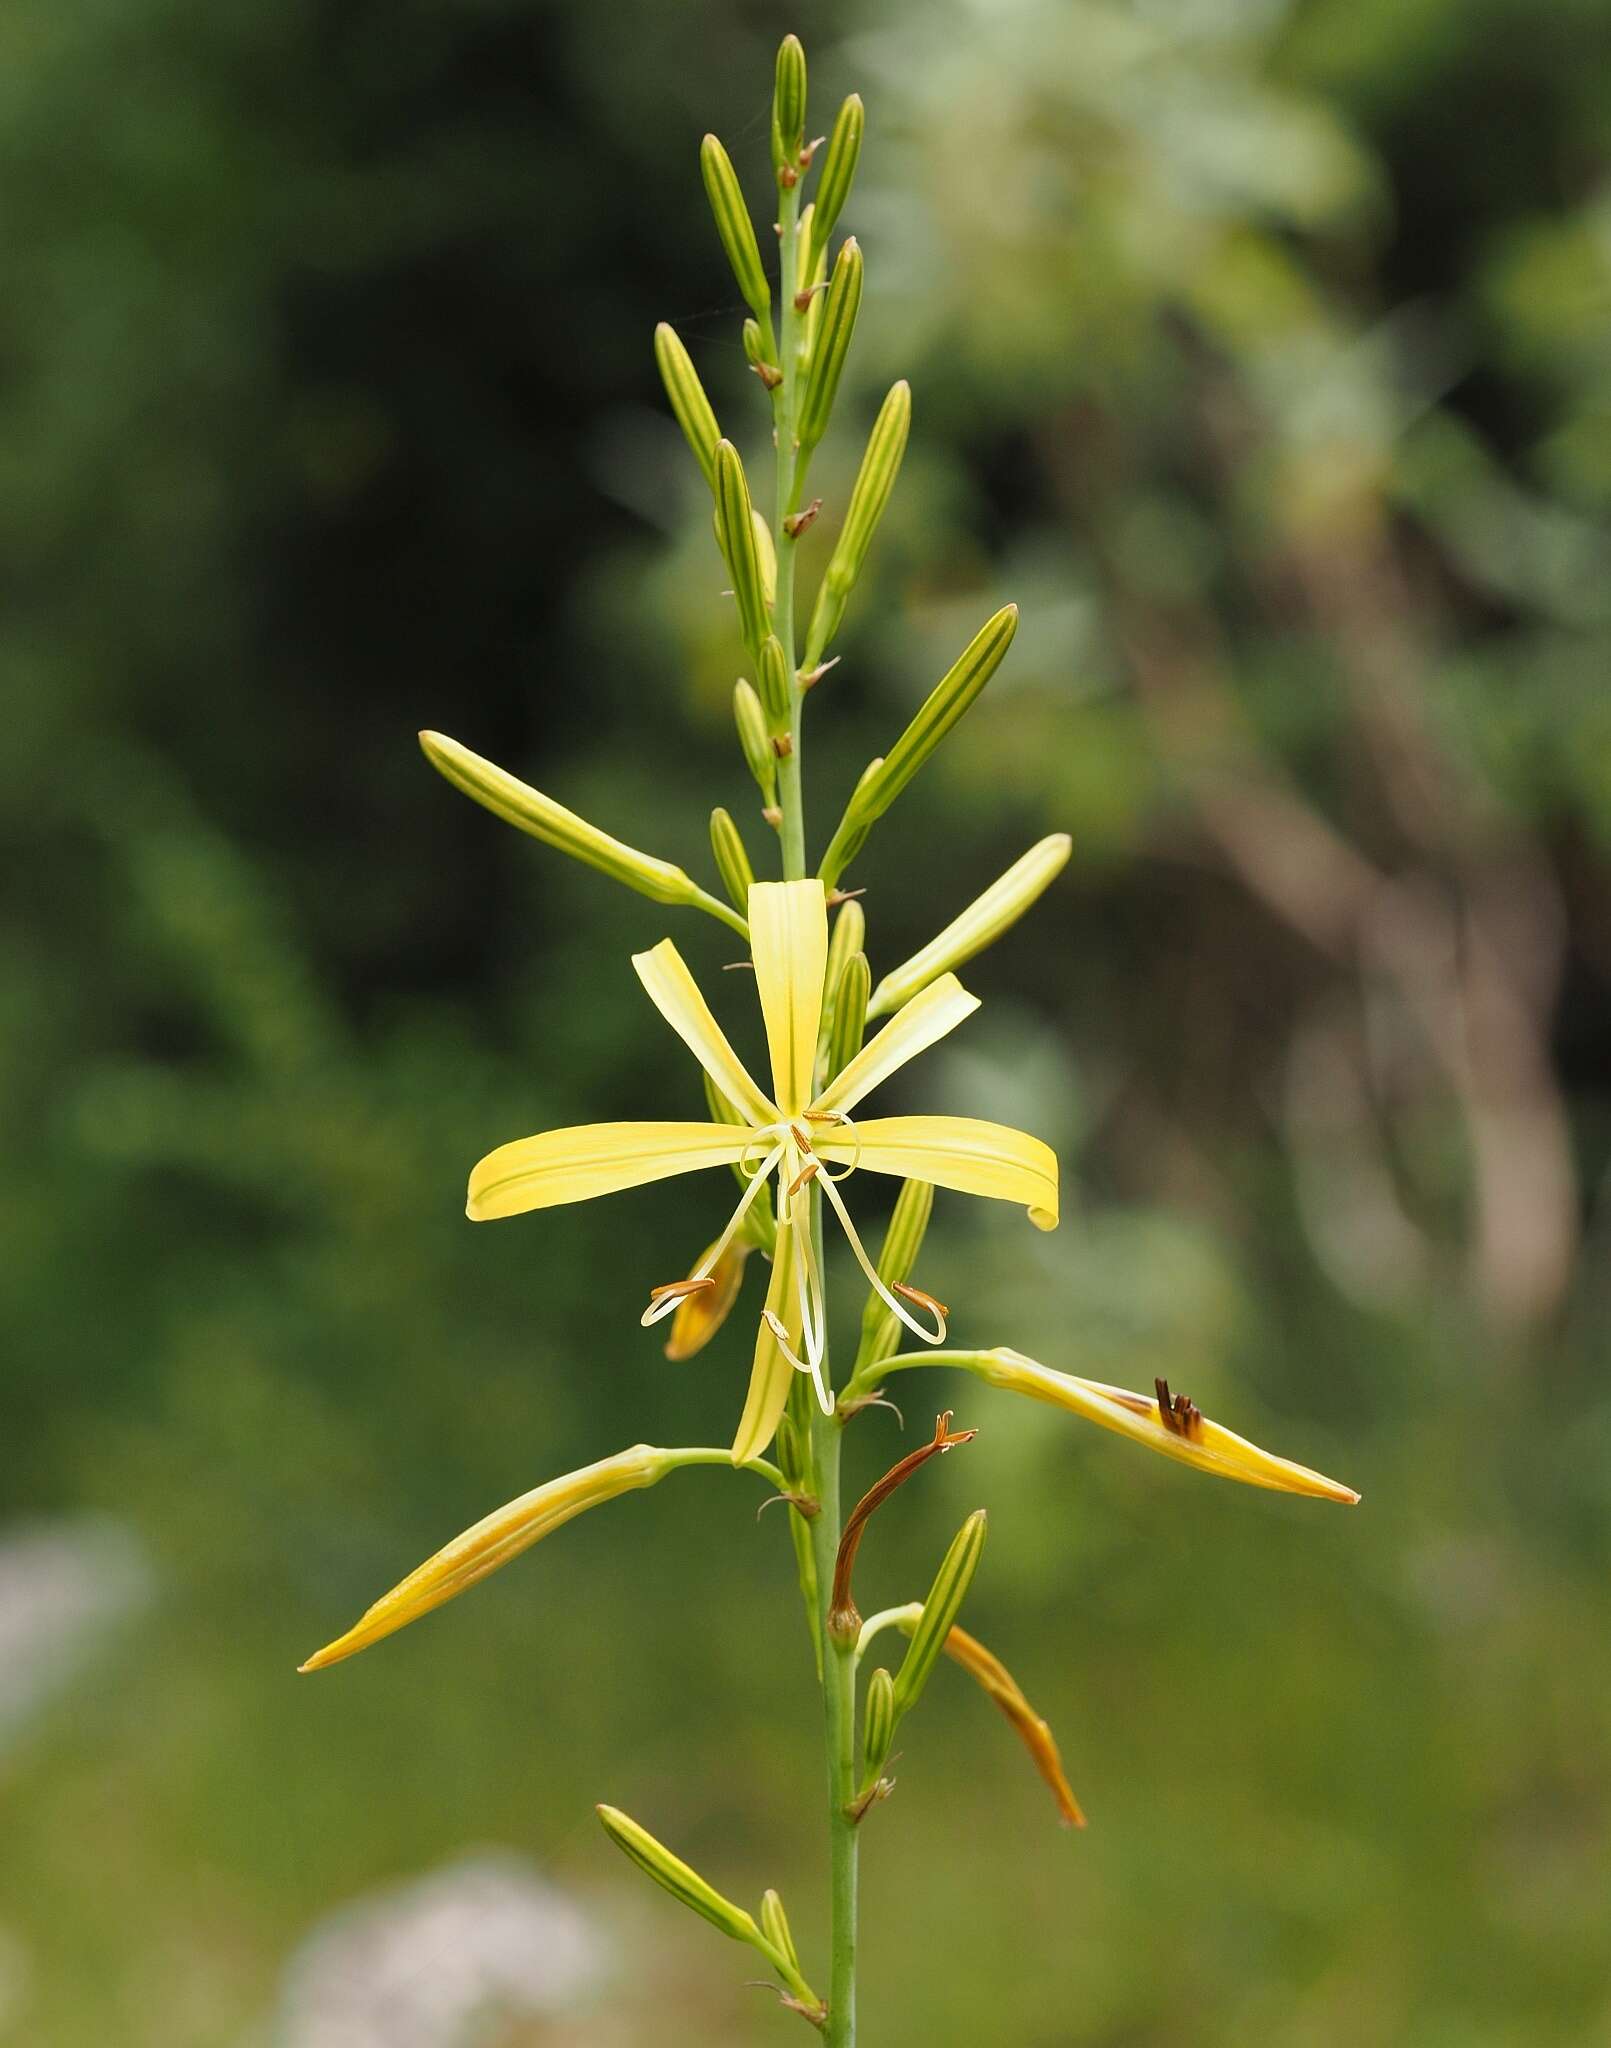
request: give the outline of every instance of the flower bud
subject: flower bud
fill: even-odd
[[[888,1760],[896,1722],[894,1682],[888,1669],[878,1667],[868,1682],[865,1700],[863,1730],[863,1772],[866,1783],[875,1780]]]
[[[710,821],[710,838],[715,863],[729,898],[742,913],[747,907],[748,891],[754,880],[753,870],[738,827],[726,808],[718,807],[712,810]]]
[[[865,1032],[870,973],[865,955],[857,951],[846,961],[834,992],[827,1072],[829,1080],[840,1073],[861,1049]]]
[[[790,684],[786,659],[781,644],[775,635],[769,635],[762,645],[758,660],[759,693],[770,731],[781,732],[788,730],[792,710]]]
[[[863,774],[818,871],[830,888],[866,837],[867,830],[887,809],[977,697],[998,668],[1017,629],[1017,606],[1008,604],[993,615],[930,694],[876,771]]]
[[[742,337],[746,358],[768,392],[776,390],[782,381],[782,373],[778,366],[768,358],[759,323],[752,318],[743,322]]]
[[[741,1233],[726,1248],[709,1274],[715,1285],[683,1296],[674,1313],[663,1355],[678,1363],[698,1353],[725,1323],[741,1289],[744,1267],[754,1247]],[[697,1274],[715,1248],[710,1246],[690,1271]]]
[[[859,95],[852,94],[843,103],[836,118],[823,162],[817,189],[812,227],[813,244],[818,248],[825,247],[842,211],[854,180],[865,124],[865,110]]]
[[[984,1541],[987,1519],[984,1509],[970,1515],[948,1549],[927,1597],[894,1686],[895,1719],[903,1717],[914,1706],[940,1653],[976,1571]]]
[[[880,1280],[892,1291],[909,1280],[919,1256],[932,1211],[933,1187],[924,1181],[906,1180],[901,1184],[876,1266]],[[876,1291],[870,1289],[862,1314],[860,1338],[854,1372],[872,1368],[899,1348],[901,1325]]]
[[[769,1889],[762,1895],[760,1923],[763,1934],[777,1951],[787,1959],[796,1970],[800,1968],[798,1952],[780,1896],[775,1889]]]
[[[556,802],[444,735],[426,730],[418,736],[427,759],[448,781],[500,818],[545,843],[658,902],[711,909],[715,903],[682,869],[617,841]],[[724,906],[714,906],[727,923],[740,923]]]
[[[829,992],[830,1004],[846,962],[852,954],[865,951],[865,916],[860,899],[852,897],[843,902],[836,913],[829,942],[824,980],[825,989]]]
[[[655,330],[656,359],[672,411],[708,482],[713,480],[714,452],[720,433],[718,423],[685,346],[669,324],[661,322]]]
[[[742,637],[752,652],[758,652],[769,631],[762,561],[750,495],[741,458],[731,441],[719,440],[714,455],[714,490],[717,537],[732,579]]]
[[[859,245],[852,237],[842,247],[835,263],[797,424],[797,441],[804,452],[814,448],[826,430],[853,332],[861,298],[864,265]]]
[[[378,1641],[458,1595],[580,1513],[625,1492],[654,1484],[679,1462],[678,1454],[641,1444],[542,1485],[505,1505],[455,1538],[369,1608],[352,1628],[298,1667],[307,1673],[337,1663]]]
[[[717,137],[707,133],[701,147],[701,168],[707,194],[721,241],[741,294],[759,322],[768,358],[775,356],[771,322],[771,293],[762,266],[753,224],[729,156]]]
[[[596,1809],[607,1834],[642,1871],[674,1897],[729,1937],[757,1946],[762,1933],[751,1915],[716,1891],[702,1877],[621,1810],[601,1803]]]
[[[783,39],[777,54],[771,130],[774,167],[779,171],[795,167],[803,143],[807,96],[807,76],[805,55],[799,38],[791,33]]]
[[[735,686],[733,703],[736,728],[746,762],[768,805],[775,800],[777,758],[771,745],[760,700],[747,680],[740,678]]]
[[[835,548],[819,589],[807,637],[802,669],[814,668],[837,631],[852,590],[862,570],[875,531],[891,495],[907,444],[911,413],[910,386],[902,379],[891,388],[874,423]]]
[[[892,1013],[944,972],[954,970],[992,943],[1029,910],[1064,867],[1071,852],[1071,840],[1067,834],[1054,834],[1042,839],[929,943],[882,979],[869,1004],[869,1019]]]

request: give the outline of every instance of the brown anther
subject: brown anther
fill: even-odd
[[[801,1129],[799,1122],[791,1122],[790,1127],[791,1134],[802,1151],[809,1153],[812,1148],[809,1135]]]
[[[788,758],[793,753],[793,744],[792,737],[787,733],[772,736],[770,744],[776,757],[780,759]]]
[[[826,899],[826,907],[830,909],[836,908],[849,901],[863,897],[868,892],[864,886],[851,889],[834,889],[829,892]]]
[[[1184,1394],[1172,1396],[1166,1378],[1155,1378],[1159,1418],[1162,1425],[1173,1433],[1189,1441],[1201,1440],[1203,1414]]]
[[[801,171],[809,168],[816,152],[826,140],[826,136],[819,136],[803,146],[799,154],[798,161]]]
[[[823,280],[795,293],[793,302],[796,311],[802,313],[808,312],[813,296],[828,289],[828,282]]]
[[[819,664],[809,671],[798,671],[796,680],[802,690],[808,690],[816,685],[842,658],[836,656]]]
[[[768,391],[778,388],[783,383],[783,373],[778,367],[765,362],[755,362],[749,365]]]
[[[852,1577],[855,1559],[868,1520],[884,1501],[931,1458],[972,1440],[978,1431],[951,1432],[952,1410],[937,1416],[934,1439],[901,1459],[864,1494],[845,1522],[836,1557],[828,1625],[830,1635],[841,1641],[854,1641],[862,1621],[852,1595]]]
[[[707,1275],[699,1278],[690,1278],[653,1287],[650,1291],[650,1301],[654,1303],[673,1298],[680,1299],[714,1289],[716,1285],[715,1276]]]
[[[795,1194],[812,1181],[821,1170],[821,1161],[813,1156],[807,1163],[788,1188],[786,1198],[792,1200]]]
[[[770,805],[762,807],[761,814],[764,821],[775,830],[780,830],[783,821],[781,809],[774,805]]]
[[[922,1290],[904,1283],[896,1282],[891,1290],[918,1306],[929,1309],[943,1325],[949,1314],[948,1307]]]
[[[783,522],[784,529],[790,538],[797,538],[812,525],[820,513],[823,500],[816,496],[802,511],[786,516]]]

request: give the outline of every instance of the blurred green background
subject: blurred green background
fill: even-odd
[[[869,271],[856,356],[816,481],[833,513],[887,382],[914,382],[913,447],[832,678],[813,698],[807,781],[818,845],[862,764],[997,603],[1024,607],[1008,667],[862,857],[875,978],[1047,830],[1072,832],[1074,861],[1031,921],[968,972],[986,1007],[890,1103],[995,1113],[1057,1143],[1067,1195],[1055,1237],[943,1194],[922,1269],[959,1335],[1133,1386],[1162,1371],[1220,1420],[1361,1488],[1353,1514],[1221,1485],[970,1382],[910,1374],[897,1389],[915,1431],[943,1400],[981,1436],[906,1492],[864,1547],[863,1605],[913,1596],[965,1510],[992,1509],[970,1620],[1054,1724],[1091,1828],[1067,1837],[1004,1724],[956,1672],[940,1671],[865,1840],[868,2044],[1533,2048],[1611,2039],[1611,1394],[1606,1377],[1611,1080],[1611,16],[1599,0],[876,0],[783,13],[734,1],[13,0],[0,26],[6,285],[0,317],[4,1241],[0,1586],[0,2039],[46,2048],[340,2048],[372,2037],[286,2017],[286,1963],[332,1912],[481,1848],[518,1854],[581,1905],[614,1958],[590,2002],[492,2022],[496,2045],[787,2040],[740,1954],[643,1887],[595,1828],[590,1801],[618,1802],[742,1897],[776,1882],[819,1953],[823,1880],[817,1715],[784,1531],[745,1478],[691,1472],[587,1519],[446,1613],[318,1680],[292,1667],[444,1537],[529,1484],[632,1442],[726,1441],[748,1365],[743,1316],[697,1361],[668,1366],[638,1307],[711,1236],[717,1192],[698,1181],[480,1230],[462,1218],[464,1172],[493,1143],[561,1121],[702,1111],[691,1062],[641,998],[626,955],[672,931],[708,987],[732,947],[717,925],[635,899],[497,825],[429,773],[412,735],[435,724],[701,877],[713,802],[765,838],[724,712],[738,656],[701,483],[658,394],[649,336],[671,317],[754,463],[766,441],[695,159],[715,127],[763,208],[771,52],[787,27],[806,37],[816,133],[847,89],[867,97],[870,135],[850,212]],[[892,1416],[853,1430],[852,1485],[900,1452]],[[469,2034],[410,2030],[402,2001],[376,2040],[450,2048]],[[751,1046],[748,992],[727,982],[723,1014]]]

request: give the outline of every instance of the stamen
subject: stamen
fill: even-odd
[[[791,1201],[798,1192],[815,1178],[821,1170],[821,1161],[813,1155],[791,1183],[786,1192],[786,1199]]]
[[[681,1299],[698,1292],[713,1290],[716,1284],[713,1276],[707,1275],[699,1278],[691,1278],[671,1283],[667,1283],[651,1288],[651,1300],[656,1301],[666,1298]]]
[[[639,1319],[641,1327],[650,1327],[674,1312],[680,1301],[692,1293],[715,1285],[713,1272],[771,1173],[783,1156],[786,1145],[776,1144],[760,1168],[751,1176],[722,1233],[697,1270],[684,1281],[664,1284],[651,1290],[650,1305]],[[764,1131],[758,1134],[764,1138],[770,1132]]]
[[[865,1251],[831,1175],[824,1175],[821,1182],[824,1193],[837,1215],[856,1258],[873,1289],[904,1326],[925,1343],[939,1345],[945,1341],[947,1333],[947,1311],[930,1297],[902,1286],[893,1292],[885,1284]],[[916,1320],[897,1297],[897,1293],[905,1294],[934,1315],[937,1328],[932,1331]]]
[[[1200,1409],[1184,1394],[1172,1395],[1166,1378],[1158,1377],[1154,1380],[1157,1392],[1159,1420],[1170,1432],[1190,1441],[1201,1441],[1203,1419]]]
[[[928,1309],[943,1326],[949,1314],[948,1307],[920,1289],[905,1283],[895,1283],[893,1291],[919,1306]]]

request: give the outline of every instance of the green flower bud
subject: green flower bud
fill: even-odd
[[[894,1707],[897,1720],[909,1712],[918,1699],[960,1609],[980,1559],[988,1520],[982,1508],[970,1515],[948,1549],[924,1604],[894,1685]]]
[[[902,1183],[884,1239],[876,1269],[883,1284],[892,1291],[909,1280],[916,1264],[932,1212],[933,1187],[924,1181],[907,1180]],[[855,1371],[872,1368],[899,1348],[901,1325],[876,1291],[870,1289],[863,1311]]]
[[[745,760],[767,804],[775,802],[777,762],[766,727],[765,717],[758,696],[747,680],[740,678],[735,687],[733,700],[735,723]]]
[[[865,125],[865,110],[859,95],[852,94],[843,103],[836,118],[824,159],[816,196],[812,232],[814,246],[824,248],[847,200],[854,179]]]
[[[757,1946],[763,1938],[753,1916],[723,1896],[625,1813],[602,1803],[596,1809],[607,1834],[641,1870],[675,1898],[729,1937]]]
[[[824,986],[830,993],[836,989],[846,963],[853,954],[865,951],[865,915],[859,898],[849,898],[840,905],[835,917],[830,938],[824,981]]]
[[[777,55],[772,120],[772,146],[775,169],[794,168],[803,143],[807,98],[807,76],[805,55],[798,37],[791,33],[784,38]]]
[[[759,322],[768,358],[775,356],[771,322],[771,291],[763,270],[753,224],[728,155],[718,138],[707,133],[701,147],[701,171],[719,235],[741,293]]]
[[[768,391],[776,390],[782,382],[782,373],[778,366],[768,359],[759,323],[752,318],[743,322],[742,337],[746,358]]]
[[[888,393],[872,430],[841,530],[817,597],[807,637],[802,669],[815,668],[842,620],[851,590],[859,578],[875,531],[891,495],[907,444],[911,413],[910,386],[902,379]]]
[[[713,481],[714,452],[721,430],[686,349],[673,328],[662,321],[655,330],[655,356],[672,410],[708,482]]]
[[[858,313],[863,281],[863,261],[858,242],[850,237],[843,246],[835,263],[797,425],[797,438],[802,450],[810,451],[820,441],[828,423]]]
[[[798,1953],[780,1896],[775,1889],[768,1889],[762,1896],[760,1922],[763,1933],[772,1946],[798,1970],[800,1966]]]
[[[769,634],[761,647],[758,660],[759,693],[771,730],[780,733],[788,730],[791,714],[791,694],[787,663],[781,644],[775,636]]]
[[[730,899],[739,910],[747,909],[748,891],[754,880],[753,870],[737,825],[725,808],[717,807],[710,814],[710,834],[713,857]]]
[[[1002,661],[1017,629],[1017,606],[1007,604],[989,620],[926,699],[875,774],[868,772],[857,786],[818,872],[831,888],[866,836],[867,828],[883,814],[981,692]]]
[[[828,1063],[828,1078],[838,1075],[861,1048],[865,1034],[867,998],[870,987],[870,973],[865,955],[857,951],[847,959],[834,992]]]
[[[944,972],[954,970],[997,939],[1031,908],[1068,862],[1072,842],[1067,834],[1052,834],[1042,839],[916,954],[883,978],[869,1005],[869,1019],[892,1013]]]
[[[870,1783],[878,1777],[888,1759],[896,1723],[894,1682],[887,1668],[878,1667],[868,1683],[865,1699],[863,1729],[863,1759],[864,1781]]]
[[[621,843],[522,781],[444,735],[426,730],[418,736],[427,759],[446,779],[489,811],[539,840],[660,903],[703,908],[741,932],[748,932],[744,920],[697,886],[681,868]]]
[[[730,574],[738,608],[741,634],[747,646],[757,654],[769,631],[762,559],[751,499],[741,458],[731,441],[718,440],[714,458],[714,484],[717,537]]]

